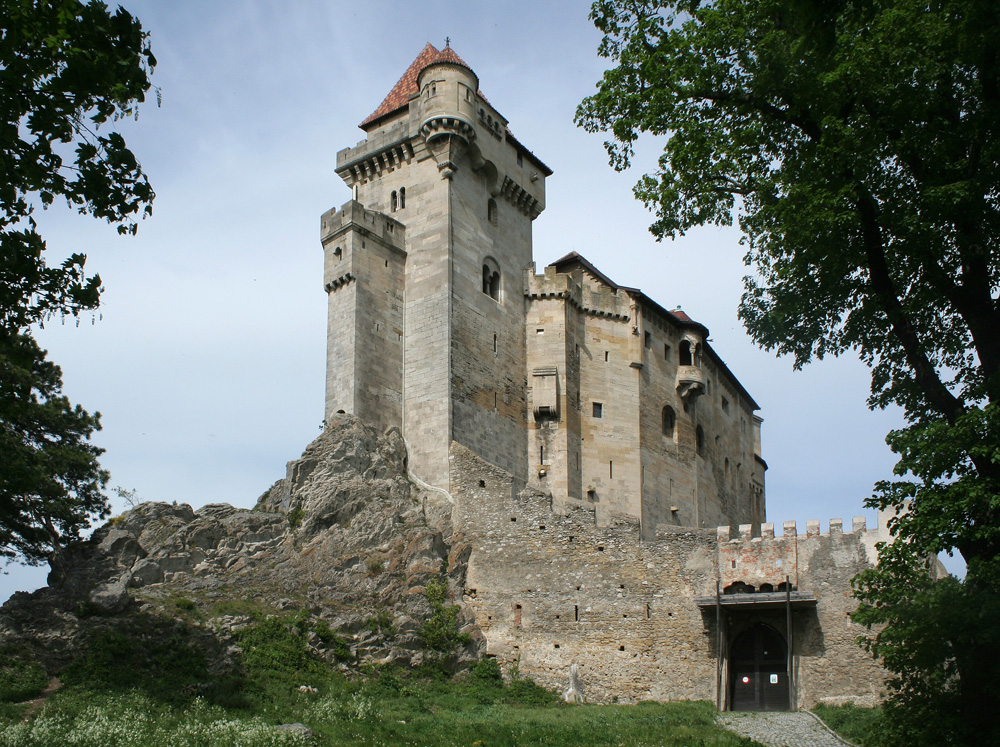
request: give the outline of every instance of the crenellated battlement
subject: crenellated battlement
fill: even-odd
[[[781,535],[776,535],[774,523],[750,524],[740,524],[735,535],[730,526],[718,526],[717,531],[718,543],[745,541],[765,541],[771,539],[803,536],[807,537],[832,536],[845,535],[843,519],[833,518],[828,521],[828,529],[827,533],[821,533],[821,520],[807,520],[805,535],[799,535],[796,521],[783,521]],[[867,519],[863,516],[856,516],[852,518],[850,531],[846,534],[853,534],[873,532],[878,533],[885,529],[881,522],[870,530],[867,526]]]
[[[349,230],[356,230],[363,236],[373,236],[387,246],[403,251],[405,246],[405,224],[380,212],[368,209],[358,201],[352,200],[341,207],[339,211],[334,207],[321,215],[321,241],[324,247],[342,236]]]
[[[596,289],[576,281],[572,275],[558,272],[557,266],[551,265],[544,268],[544,274],[536,274],[533,262],[526,271],[525,295],[531,299],[554,298],[563,298],[585,313],[627,321],[631,318],[631,303],[627,295],[621,295],[611,288],[602,287]]]

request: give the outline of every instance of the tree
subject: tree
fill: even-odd
[[[29,335],[0,336],[0,452],[5,456],[0,475],[0,557],[19,558],[35,565],[51,558],[54,570],[59,570],[65,538],[75,538],[87,527],[92,516],[107,516],[107,501],[101,491],[109,475],[98,466],[97,458],[103,450],[87,442],[93,432],[99,429],[99,414],[90,415],[61,395],[61,374],[58,366],[46,360],[44,352]]]
[[[738,314],[758,345],[793,357],[795,366],[853,349],[871,369],[870,407],[901,406],[907,424],[886,438],[899,457],[895,479],[880,483],[869,505],[910,509],[892,523],[897,542],[882,548],[879,567],[856,580],[860,620],[875,626],[869,645],[892,672],[889,720],[896,742],[918,743],[916,732],[934,723],[933,744],[998,743],[1000,632],[996,615],[955,616],[955,609],[993,609],[1000,589],[1000,277],[1000,6],[993,0],[677,0],[660,4],[641,0],[598,0],[590,15],[604,35],[598,52],[616,64],[578,109],[577,122],[589,131],[608,131],[610,163],[618,170],[628,167],[642,132],[666,139],[656,170],[640,179],[634,194],[655,212],[651,231],[662,240],[706,223],[740,226],[751,268]],[[941,552],[960,552],[969,567],[965,581],[932,582],[926,572],[926,558]],[[933,635],[905,636],[914,623],[936,626]]]
[[[80,212],[109,221],[121,233],[135,233],[137,217],[150,215],[154,193],[140,165],[118,132],[101,130],[123,117],[135,116],[150,87],[149,75],[156,63],[140,23],[120,7],[112,14],[104,3],[73,0],[0,0],[0,249],[0,431],[4,456],[0,464],[0,555],[38,563],[50,549],[58,556],[63,542],[78,536],[90,516],[104,516],[108,503],[100,491],[107,479],[96,460],[101,451],[86,442],[100,421],[61,396],[61,373],[32,339],[32,327],[56,315],[76,315],[99,307],[101,278],[85,271],[86,254],[75,250],[64,260],[51,262],[34,216],[37,207],[48,208],[58,197]]]

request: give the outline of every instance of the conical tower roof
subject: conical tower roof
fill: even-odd
[[[370,125],[406,106],[411,96],[419,93],[417,81],[420,74],[425,68],[431,65],[444,62],[460,65],[475,73],[449,45],[442,50],[438,50],[431,43],[427,43],[423,49],[375,111],[366,118],[358,127],[366,131]]]

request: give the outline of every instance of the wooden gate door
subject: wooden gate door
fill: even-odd
[[[757,625],[743,632],[736,640],[730,650],[730,709],[736,711],[780,711],[789,709],[789,692],[786,667],[786,645],[783,637],[772,628],[762,625]]]

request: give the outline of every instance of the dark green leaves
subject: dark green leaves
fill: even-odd
[[[101,450],[88,442],[100,419],[71,404],[61,393],[61,373],[31,338],[31,328],[54,315],[75,315],[100,306],[101,277],[85,272],[86,253],[79,247],[59,247],[67,259],[52,264],[32,216],[37,205],[47,207],[60,198],[81,212],[109,221],[122,233],[135,233],[138,217],[149,215],[154,194],[143,171],[119,133],[104,128],[121,117],[134,116],[150,87],[148,76],[155,62],[139,22],[120,7],[112,14],[104,3],[73,0],[0,0],[0,313],[0,556],[39,563],[52,554],[57,565],[63,543],[78,537],[92,518],[107,515],[107,502],[101,491],[108,477],[96,463]]]

